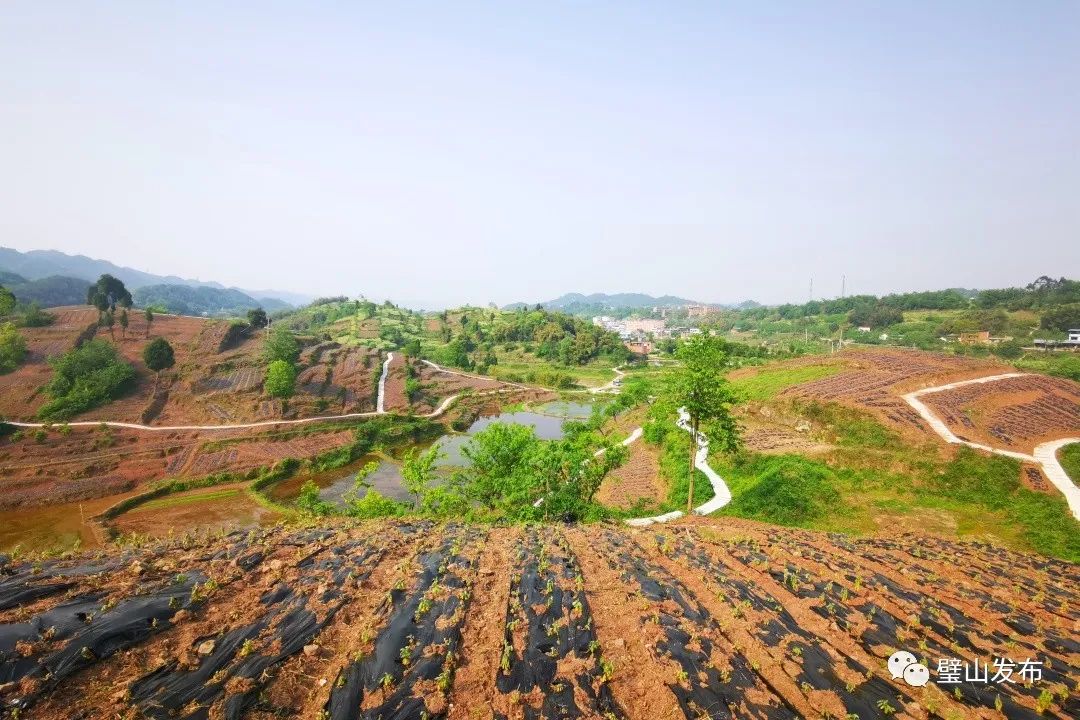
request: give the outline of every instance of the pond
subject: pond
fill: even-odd
[[[120,532],[161,536],[196,529],[232,528],[273,523],[280,519],[278,514],[259,505],[248,493],[245,486],[238,485],[191,491],[149,503],[119,516],[111,523]],[[0,553],[18,546],[25,550],[38,550],[79,545],[85,549],[108,542],[101,526],[92,520],[94,516],[120,501],[145,490],[141,488],[124,493],[56,506],[0,510]],[[406,501],[411,498],[403,487],[399,461],[406,448],[396,448],[391,455],[367,455],[345,467],[314,475],[299,475],[271,486],[266,492],[273,500],[287,504],[295,500],[305,482],[312,481],[321,488],[320,496],[327,501],[341,503],[346,493],[353,489],[358,472],[370,461],[378,464],[366,481],[386,497]],[[461,450],[473,435],[496,422],[533,426],[540,439],[562,438],[562,422],[567,419],[588,419],[596,403],[559,400],[522,410],[503,412],[480,417],[462,434],[445,435],[435,441],[443,454],[438,466],[445,470],[466,465]]]
[[[436,466],[445,470],[456,467],[464,467],[467,463],[461,451],[475,434],[497,422],[532,426],[539,438],[549,440],[559,439],[563,436],[562,423],[568,419],[584,420],[589,417],[595,404],[590,402],[554,401],[526,410],[499,413],[478,418],[463,434],[446,435],[434,441],[442,454]],[[325,473],[295,477],[277,484],[269,490],[269,496],[280,502],[291,502],[298,496],[301,488],[309,480],[320,486],[320,499],[344,505],[344,495],[354,489],[358,472],[370,462],[377,462],[377,469],[366,478],[366,483],[386,497],[401,501],[413,499],[402,485],[402,478],[399,463],[384,456],[368,455],[345,467]],[[362,497],[366,491],[362,488],[356,490],[357,497]],[[422,451],[431,445],[417,446]],[[397,451],[399,457],[404,451]]]

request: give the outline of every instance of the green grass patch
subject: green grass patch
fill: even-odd
[[[1039,352],[1035,353],[1029,353],[1011,362],[1015,367],[1025,370],[1069,379],[1080,382],[1080,355],[1073,353],[1063,353]]]
[[[837,476],[833,469],[822,463],[797,455],[775,455],[741,454],[726,466],[721,474],[729,484],[733,494],[733,501],[720,512],[725,515],[730,515],[790,526],[810,527],[812,523],[833,512],[843,511]]]
[[[837,374],[845,369],[842,364],[828,364],[826,365],[808,365],[796,367],[765,367],[752,375],[736,378],[730,381],[739,397],[745,401],[763,401],[771,398],[790,387]]]
[[[236,488],[229,488],[206,493],[196,493],[188,495],[175,495],[163,497],[146,502],[137,508],[136,512],[180,506],[200,502],[220,500],[236,496],[242,491]]]
[[[1058,453],[1058,459],[1067,474],[1074,483],[1080,484],[1080,443],[1072,443],[1061,448]]]

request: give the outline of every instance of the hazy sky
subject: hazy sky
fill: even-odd
[[[1080,276],[1080,2],[891,2],[745,2],[342,3],[64,2],[6,0],[0,14],[0,246],[78,252],[143,269],[257,288],[389,298],[414,306],[545,300],[567,291],[672,293],[710,301],[802,301],[813,275],[816,297],[837,295],[845,272],[849,293],[1017,285],[1043,274]]]

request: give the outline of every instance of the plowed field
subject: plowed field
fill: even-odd
[[[929,352],[885,349],[857,349],[844,351],[843,359],[853,369],[795,386],[784,391],[783,396],[853,405],[873,412],[892,426],[899,429],[924,429],[920,418],[901,397],[905,392],[929,386],[1003,372],[1003,366],[995,361]]]
[[[1041,442],[1080,433],[1080,385],[1066,379],[1035,375],[1025,375],[982,384],[975,384],[926,395],[921,398],[961,439],[988,444],[992,446],[1029,453]]]
[[[908,536],[859,540],[730,520],[697,520],[654,530],[631,530],[615,525],[501,528],[397,522],[291,530],[282,528],[34,563],[3,561],[0,583],[0,702],[24,718],[627,718],[998,718],[1077,717],[1080,658],[1077,566],[980,545]],[[994,656],[1042,662],[1038,681],[938,684],[936,658],[989,662]],[[897,648],[911,651],[932,670],[930,684],[918,688],[892,678],[885,661]]]

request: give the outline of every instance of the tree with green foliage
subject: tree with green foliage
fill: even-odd
[[[293,364],[287,361],[278,359],[271,362],[268,366],[264,386],[266,393],[272,397],[286,399],[293,395],[295,388],[296,370]]]
[[[417,452],[415,448],[410,448],[406,453],[402,461],[401,472],[404,486],[414,497],[414,508],[418,507],[422,497],[427,493],[435,476],[435,467],[442,454],[437,444],[422,452]]]
[[[438,502],[432,502],[425,496],[421,504],[426,511],[436,506],[458,509],[478,506],[488,513],[519,520],[558,517],[571,520],[594,516],[598,509],[593,500],[604,477],[626,460],[626,448],[617,444],[604,444],[599,455],[594,433],[579,433],[575,437],[550,441],[537,438],[532,427],[513,424],[494,423],[472,437],[461,452],[470,462],[468,466],[454,473],[448,482],[430,490]]]
[[[93,305],[103,312],[107,309],[114,312],[117,305],[129,309],[132,305],[132,297],[122,281],[109,274],[102,274],[96,282],[87,289],[87,304]]]
[[[1073,303],[1059,306],[1048,310],[1044,312],[1040,320],[1040,326],[1044,329],[1066,332],[1072,329],[1080,328],[1080,303]]]
[[[126,307],[120,311],[119,321],[122,331],[122,337],[126,339],[126,331],[129,325],[129,319]]]
[[[991,352],[997,356],[1007,360],[1012,360],[1020,358],[1023,354],[1023,348],[1022,344],[1014,340],[1000,343],[991,348]]]
[[[14,310],[16,306],[16,299],[13,293],[5,287],[0,286],[0,317],[10,315]]]
[[[707,424],[706,436],[712,449],[732,452],[739,447],[739,427],[729,411],[736,400],[724,375],[727,358],[722,340],[711,335],[702,334],[684,342],[676,353],[682,364],[673,372],[667,387],[667,393],[675,406],[684,410],[688,416],[691,438],[689,454],[690,486],[687,503],[687,513],[692,511],[697,447],[695,440],[699,435],[703,423]]]
[[[100,325],[108,328],[111,340],[115,340],[114,331],[116,320],[115,316],[112,310],[106,310],[100,319]]]
[[[247,318],[249,326],[256,330],[264,328],[270,323],[266,311],[261,308],[255,308],[247,311]]]
[[[151,326],[154,319],[154,313],[150,307],[146,307],[144,310],[144,317],[146,325],[145,335],[148,339],[150,332]]]
[[[10,322],[0,323],[0,374],[4,374],[15,370],[25,357],[26,353],[26,341],[18,332],[14,324]]]
[[[290,365],[294,364],[299,358],[301,348],[294,336],[287,328],[276,326],[271,330],[266,339],[263,352],[264,358],[268,364],[278,361],[283,361]]]
[[[115,399],[133,386],[136,375],[131,365],[123,361],[114,345],[101,339],[95,339],[48,361],[55,374],[45,390],[53,399],[39,409],[38,416],[47,420],[64,420],[74,415]]]
[[[170,343],[165,338],[155,338],[143,348],[142,356],[145,364],[148,368],[156,373],[155,388],[160,377],[161,371],[173,367],[175,362],[174,351]]]

